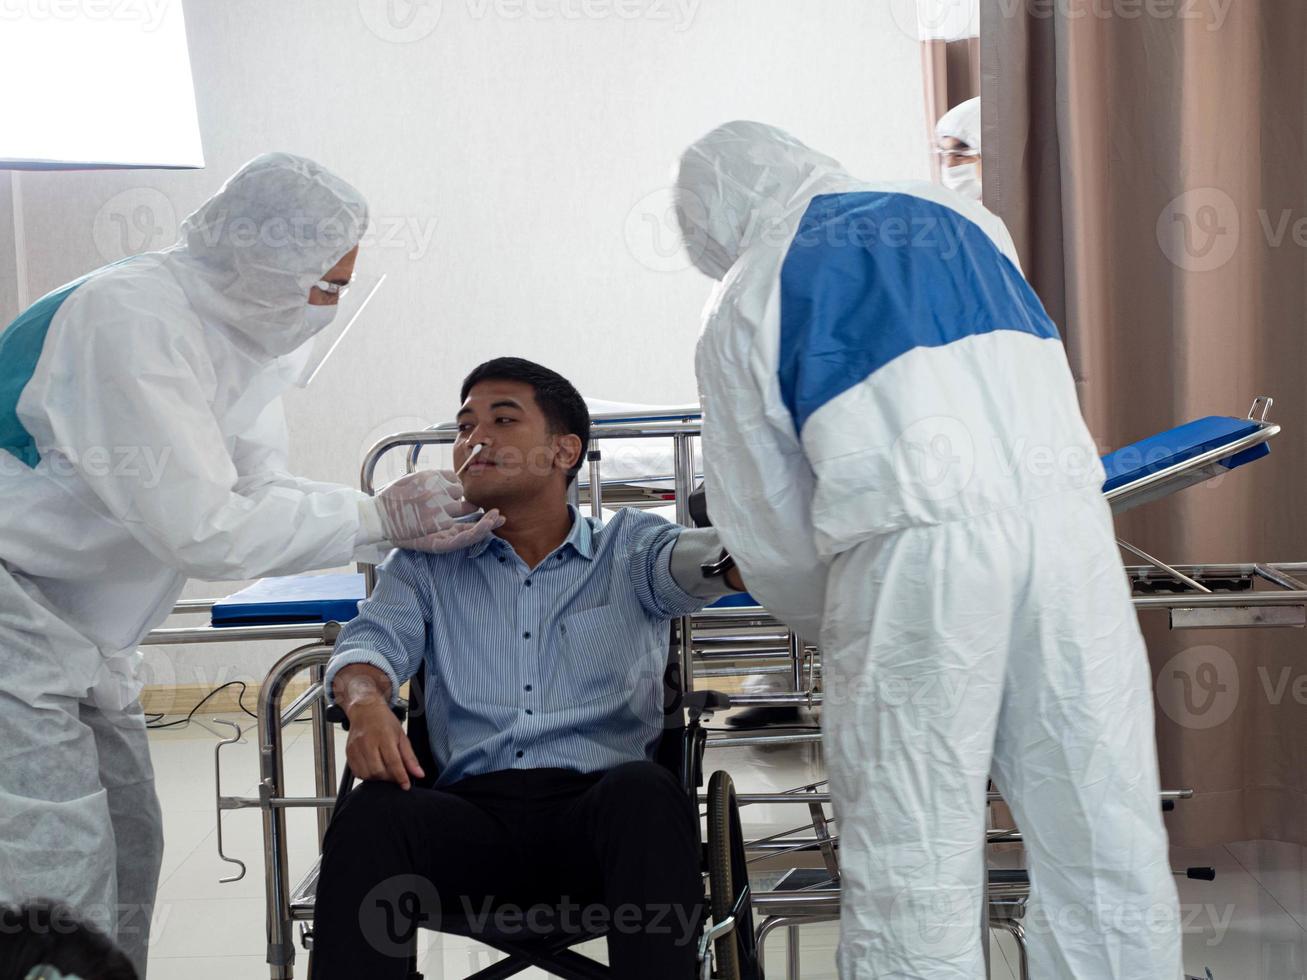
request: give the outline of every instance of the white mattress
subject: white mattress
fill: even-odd
[[[643,438],[639,439],[605,439],[600,442],[601,457],[601,477],[604,484],[621,483],[648,485],[669,490],[673,489],[674,473],[674,447],[671,438]],[[699,412],[698,405],[652,405],[611,401],[586,397],[586,403],[593,417],[617,415],[646,419],[652,417],[680,418]],[[577,480],[582,487],[589,485],[589,467],[584,464]],[[697,466],[696,481],[702,478],[702,468]]]

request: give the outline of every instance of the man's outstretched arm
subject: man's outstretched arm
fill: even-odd
[[[427,626],[431,613],[431,579],[424,557],[397,550],[378,570],[378,580],[372,597],[360,604],[359,615],[343,629],[325,679],[328,701],[340,706],[349,719],[350,730],[346,751],[351,770],[361,779],[391,781],[408,790],[412,779],[424,776],[402,726],[392,710],[400,684],[414,675],[425,658]]]

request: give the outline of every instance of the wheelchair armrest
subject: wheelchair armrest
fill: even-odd
[[[345,731],[349,731],[349,720],[343,709],[337,704],[332,704],[327,707],[326,718],[331,724],[340,724]],[[407,718],[408,710],[408,705],[407,701],[400,699],[390,708],[400,722],[404,723]]]
[[[702,714],[728,710],[731,706],[731,698],[727,693],[711,690],[700,690],[685,694],[682,700],[683,706],[690,714],[693,720]]]

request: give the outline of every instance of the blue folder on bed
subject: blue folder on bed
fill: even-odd
[[[266,578],[216,603],[212,609],[211,624],[216,627],[306,623],[347,622],[357,615],[359,602],[366,597],[364,576],[358,572]]]
[[[1255,433],[1263,426],[1255,420],[1213,416],[1193,421],[1122,448],[1101,458],[1107,474],[1104,492],[1111,491],[1149,475]],[[1269,444],[1262,443],[1219,462],[1227,469],[1232,469],[1269,454]]]

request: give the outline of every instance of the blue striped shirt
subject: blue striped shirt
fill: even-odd
[[[507,769],[563,768],[581,772],[604,771],[626,762],[650,758],[663,729],[663,678],[668,656],[671,619],[700,610],[707,600],[687,593],[672,576],[671,555],[683,528],[638,510],[624,509],[604,525],[573,510],[573,526],[565,541],[532,570],[507,542],[495,536],[447,556],[396,550],[379,568],[376,588],[341,634],[325,680],[328,693],[336,672],[348,664],[369,663],[389,675],[393,693],[425,663],[427,682],[425,704],[432,751],[440,771],[437,785],[448,785],[469,776]]]

